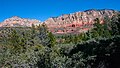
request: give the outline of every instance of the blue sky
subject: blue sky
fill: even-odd
[[[54,17],[59,16],[63,14],[67,14],[72,13],[79,11],[82,11],[90,9],[109,9],[120,10],[120,0],[0,0],[0,21],[1,23],[4,19],[9,18],[13,16],[18,16],[23,18],[27,18],[36,19],[43,21],[49,18],[50,17]]]

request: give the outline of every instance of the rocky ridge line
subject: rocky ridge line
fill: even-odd
[[[31,27],[33,23],[35,25],[41,25],[39,24],[45,23],[47,26],[49,31],[52,31],[50,32],[57,34],[55,33],[59,34],[72,33],[78,33],[89,30],[90,29],[91,29],[94,23],[94,19],[99,18],[101,24],[105,23],[104,22],[104,18],[106,17],[111,18],[112,16],[117,14],[118,13],[120,12],[118,11],[105,9],[103,10],[98,10],[90,9],[92,10],[87,10],[82,12],[78,12],[69,14],[65,14],[58,17],[54,17],[48,18],[46,21],[42,22],[38,21],[40,20],[33,19],[29,19],[21,18],[17,16],[12,17],[5,20],[1,23],[0,22],[0,27]]]

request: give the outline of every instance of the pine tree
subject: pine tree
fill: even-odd
[[[120,26],[119,17],[120,19],[119,15],[117,16],[113,16],[109,24],[110,26],[112,35],[119,35],[120,33]]]
[[[48,35],[49,31],[48,33],[47,28],[45,24],[43,24],[38,28],[39,32],[38,35],[37,35],[40,40],[40,43],[44,46],[50,46],[50,37],[49,39]]]
[[[11,39],[10,39],[13,46],[15,46],[19,45],[20,39],[19,40],[19,35],[16,30],[12,30],[11,35]]]
[[[92,30],[98,31],[96,32],[100,35],[98,36],[102,36],[103,35],[103,31],[102,24],[100,24],[100,22],[98,18],[95,19],[94,29]]]
[[[50,47],[52,47],[56,44],[56,40],[54,34],[53,36],[52,32],[49,32],[48,36],[50,39]]]
[[[36,25],[32,24],[32,32],[34,35],[35,31],[35,26]]]

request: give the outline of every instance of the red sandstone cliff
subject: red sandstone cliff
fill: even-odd
[[[91,28],[94,23],[94,19],[99,18],[101,24],[104,23],[104,19],[106,16],[110,18],[114,15],[115,15],[119,12],[118,11],[110,10],[89,10],[82,12],[78,12],[70,14],[65,14],[61,16],[57,17],[49,18],[49,19],[45,21],[45,24],[48,26],[49,30],[53,32],[54,33],[74,33],[79,32],[77,33],[84,31],[89,30],[87,29]]]

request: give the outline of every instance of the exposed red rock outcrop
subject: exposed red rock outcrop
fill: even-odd
[[[16,16],[9,18],[3,21],[0,25],[0,27],[31,27],[33,25],[31,24],[38,25],[40,24],[40,21],[35,19],[29,19],[21,18],[17,16]]]
[[[104,23],[104,18],[107,17],[111,18],[111,17],[117,13],[118,13],[118,11],[110,10],[89,10],[82,12],[78,12],[70,14],[66,14],[58,17],[49,18],[49,19],[45,21],[45,23],[48,27],[51,32],[56,33],[80,33],[78,32],[89,30],[89,28],[91,28],[94,23],[94,19],[99,18],[101,24]]]

